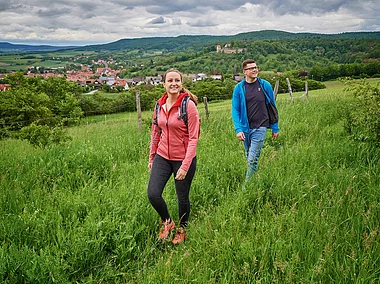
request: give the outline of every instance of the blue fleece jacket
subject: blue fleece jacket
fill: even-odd
[[[241,82],[236,85],[233,92],[232,101],[232,118],[234,125],[236,134],[240,132],[249,133],[250,129],[248,120],[246,102],[245,95],[246,97],[245,82],[245,78]],[[267,81],[261,78],[257,78],[261,88],[266,95],[266,105],[270,102],[268,98],[276,105],[276,102],[273,90],[271,84]],[[269,125],[273,132],[275,133],[279,132],[279,128],[278,123],[274,123]]]

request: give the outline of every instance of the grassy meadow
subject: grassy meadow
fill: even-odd
[[[72,64],[72,59],[69,57],[74,57],[80,55],[86,54],[91,54],[91,52],[82,52],[70,50],[65,50],[61,51],[43,52],[19,53],[0,53],[0,69],[11,71],[18,71],[22,70],[27,71],[29,66],[40,66],[48,68],[55,68],[64,67],[68,64]],[[53,56],[55,59],[53,60]]]
[[[246,187],[242,188],[246,167],[243,146],[235,137],[231,117],[230,101],[209,104],[210,115],[207,120],[201,103],[198,108],[202,117],[201,134],[197,153],[198,163],[197,171],[190,194],[192,205],[187,241],[179,246],[158,242],[159,218],[149,203],[146,192],[149,177],[148,162],[151,111],[143,113],[143,130],[138,132],[136,112],[102,116],[69,130],[73,140],[68,144],[42,150],[16,140],[0,141],[0,283],[379,283],[380,279],[380,149],[349,140],[343,128],[342,110],[345,103],[352,99],[352,94],[345,92],[340,82],[327,83],[327,89],[309,92],[309,99],[301,98],[302,93],[294,93],[294,103],[290,102],[288,94],[278,94],[281,136],[275,141],[271,141],[269,131],[259,164],[259,171]],[[164,193],[173,218],[178,221],[174,184],[170,180]]]

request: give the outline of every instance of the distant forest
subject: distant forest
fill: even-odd
[[[228,36],[196,35],[184,35],[176,37],[153,37],[129,39],[122,39],[108,44],[94,45],[87,46],[80,48],[76,48],[76,50],[93,51],[111,50],[115,51],[120,50],[127,50],[127,51],[139,49],[152,50],[157,50],[178,51],[192,49],[198,49],[205,46],[214,45],[222,43],[227,43],[233,41],[242,41],[271,40],[300,39],[364,39],[368,38],[375,39],[380,39],[380,32],[350,32],[338,34],[327,34],[305,33],[294,33],[272,30],[264,30],[244,33]]]

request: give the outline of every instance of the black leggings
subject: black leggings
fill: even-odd
[[[154,208],[160,216],[162,221],[165,221],[171,218],[165,201],[162,196],[163,190],[172,173],[174,178],[183,161],[170,161],[156,154],[153,162],[147,191],[149,200]],[[196,169],[196,156],[194,158],[184,180],[175,180],[176,193],[178,204],[178,210],[180,225],[183,227],[187,226],[190,212],[190,203],[189,196],[190,188]]]

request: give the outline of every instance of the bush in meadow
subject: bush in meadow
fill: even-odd
[[[358,81],[348,81],[346,90],[354,92],[354,100],[347,105],[345,109],[345,129],[353,139],[378,144],[380,143],[380,94],[379,83],[375,87],[365,80]]]

